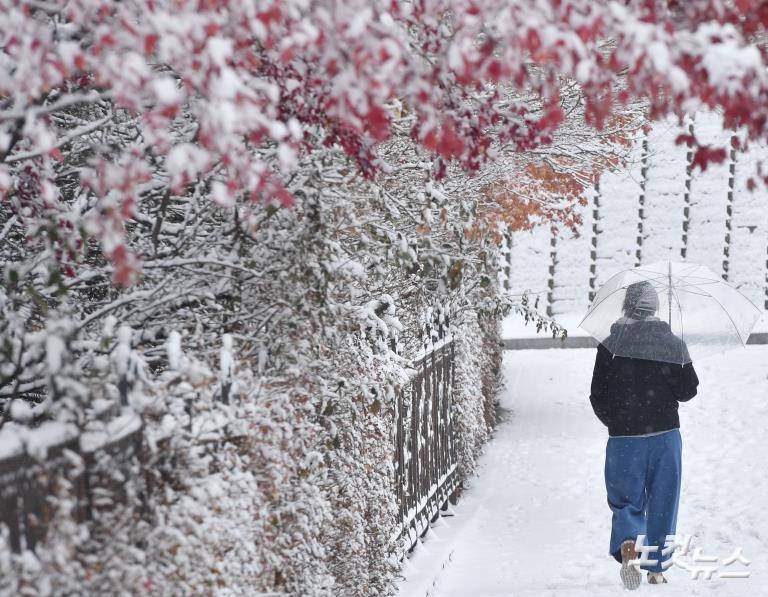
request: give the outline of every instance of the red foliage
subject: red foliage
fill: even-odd
[[[710,162],[721,163],[725,160],[727,154],[725,148],[714,148],[707,146],[701,146],[700,144],[694,154],[691,166],[695,168],[696,166],[700,167],[702,171],[705,170]]]
[[[513,230],[528,230],[541,223],[547,222],[554,226],[560,223],[576,233],[581,220],[576,207],[585,204],[585,184],[571,174],[556,171],[548,164],[530,163],[512,179],[496,182],[484,189],[489,202],[483,214],[483,219],[490,222],[501,220]]]
[[[411,3],[372,3],[367,0],[264,0],[260,2],[177,0],[170,4],[144,0],[121,4],[104,0],[71,0],[61,10],[29,0],[0,0],[0,40],[0,178],[21,178],[24,169],[1,164],[20,151],[39,157],[49,184],[56,184],[48,161],[64,158],[71,145],[55,143],[71,131],[58,129],[39,107],[72,97],[103,96],[142,119],[142,138],[130,150],[106,157],[96,155],[91,166],[82,171],[82,180],[99,198],[137,196],[137,186],[153,177],[177,142],[170,130],[185,105],[197,127],[195,142],[208,153],[193,176],[220,176],[234,185],[232,196],[292,204],[292,198],[279,178],[290,176],[299,156],[333,144],[344,149],[365,177],[374,178],[383,166],[376,147],[391,137],[395,103],[415,118],[412,137],[437,158],[433,172],[440,176],[452,160],[471,175],[487,160],[494,141],[518,153],[549,142],[564,118],[558,100],[558,84],[564,78],[578,80],[585,96],[587,122],[599,129],[611,118],[615,104],[636,97],[649,98],[652,119],[698,106],[722,106],[725,127],[745,130],[746,141],[765,138],[768,131],[768,81],[765,51],[754,43],[753,35],[768,24],[768,0],[644,0],[622,3],[599,0],[433,0]],[[694,147],[697,167],[723,159],[725,150],[698,145],[695,139],[680,139]],[[541,98],[546,108],[529,114],[523,102],[509,99],[515,92]],[[277,146],[280,164],[260,160],[258,150]],[[120,234],[121,226],[101,226],[102,234]],[[619,76],[625,83],[617,98],[614,93]],[[181,173],[174,181],[185,180],[192,175]],[[15,138],[10,149],[1,144]],[[132,278],[121,270],[121,281]],[[76,39],[63,32],[78,31]]]

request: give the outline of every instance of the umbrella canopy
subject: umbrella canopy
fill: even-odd
[[[624,271],[612,277],[601,287],[580,326],[615,355],[684,364],[703,357],[745,345],[751,330],[761,316],[761,311],[746,297],[705,266],[664,261]]]

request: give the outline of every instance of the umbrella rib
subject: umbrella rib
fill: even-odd
[[[697,288],[702,286],[711,285],[727,285],[723,280],[714,280],[703,278],[699,278],[702,282],[697,282],[689,281],[691,278],[678,278],[677,281],[672,283],[672,288],[680,289],[687,292],[686,288],[691,287]],[[653,282],[660,280],[666,280],[667,276],[661,276],[661,275],[655,278],[647,278],[648,281]],[[673,274],[673,280],[675,277]],[[668,287],[668,284],[664,285]]]
[[[644,276],[649,280],[653,281],[661,279],[667,279],[669,275],[640,268],[634,268],[626,271],[633,271]],[[676,274],[672,274],[673,279],[688,280],[701,280],[700,284],[709,283],[723,283],[723,281],[706,277],[681,274]],[[649,274],[653,274],[652,278]]]
[[[746,340],[742,339],[739,329],[735,322],[728,311],[717,298],[707,292],[707,296],[715,301],[719,305],[723,312],[727,315],[733,326],[743,346],[746,345]]]
[[[579,328],[586,320],[600,305],[614,294],[622,290],[626,290],[625,287],[620,286],[601,299],[598,303],[592,305],[588,312],[579,324]]]
[[[668,273],[663,273],[653,270],[648,269],[643,267],[639,267],[635,268],[632,268],[636,271],[643,271],[661,275],[665,277],[668,276]],[[683,267],[688,267],[688,271],[693,271],[700,266],[687,264]],[[675,275],[686,277],[691,274],[681,273]],[[664,263],[669,263],[667,262],[661,262]]]
[[[683,367],[685,359],[684,349],[685,344],[684,319],[682,313],[682,307],[676,289],[672,287],[672,292],[675,297],[680,315],[681,336],[680,340],[681,356],[681,365]],[[670,322],[670,331],[671,329],[671,320]]]
[[[708,278],[688,276],[684,277],[673,275],[672,274],[673,282],[672,286],[700,286],[718,284],[725,284],[724,280],[713,280]],[[668,280],[668,275],[659,275],[652,278],[645,276],[648,281]]]
[[[725,285],[726,283],[721,280],[711,280],[702,278],[703,281],[699,282],[690,282],[686,279],[676,285],[680,286],[698,286],[715,285],[720,284]],[[675,284],[672,285],[675,286]]]
[[[709,297],[711,295],[705,291],[702,290],[698,292],[695,292],[697,291],[686,288],[676,287],[672,287],[678,291],[696,295],[699,296]]]
[[[712,284],[720,284],[722,281],[705,278],[696,278],[702,281],[693,281],[690,276],[685,278],[673,275],[673,287],[682,286],[694,286]],[[655,283],[663,280],[665,282],[664,286],[670,286],[667,282],[669,276],[660,274],[652,277],[644,273],[639,272],[636,270],[630,270],[638,274],[647,281]]]
[[[627,271],[632,271],[638,274],[643,277],[648,281],[654,282],[658,280],[665,279],[667,278],[667,275],[662,275],[655,272],[642,271],[636,269]],[[648,275],[653,273],[653,276]]]
[[[733,290],[749,302],[754,308],[757,312],[762,314],[763,310],[759,307],[748,297],[736,288],[732,286],[726,282],[722,282],[725,286]]]

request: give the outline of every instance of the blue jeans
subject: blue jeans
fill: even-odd
[[[671,558],[671,552],[664,557],[661,552],[665,545],[666,535],[675,535],[681,482],[681,463],[682,443],[679,430],[675,429],[664,433],[647,437],[609,437],[606,448],[605,477],[608,504],[612,511],[612,529],[610,541],[610,554],[621,563],[620,545],[627,539],[636,540],[638,535],[646,535],[645,545],[658,546],[657,550],[648,554],[648,558],[658,562],[654,565],[643,565],[643,569],[658,572],[662,571],[662,562]]]

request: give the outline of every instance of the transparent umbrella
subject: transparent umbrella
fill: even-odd
[[[745,345],[750,332],[761,315],[761,311],[746,297],[705,266],[701,265],[664,261],[624,271],[612,277],[601,287],[580,326],[608,349],[613,355],[683,364],[717,353]]]

